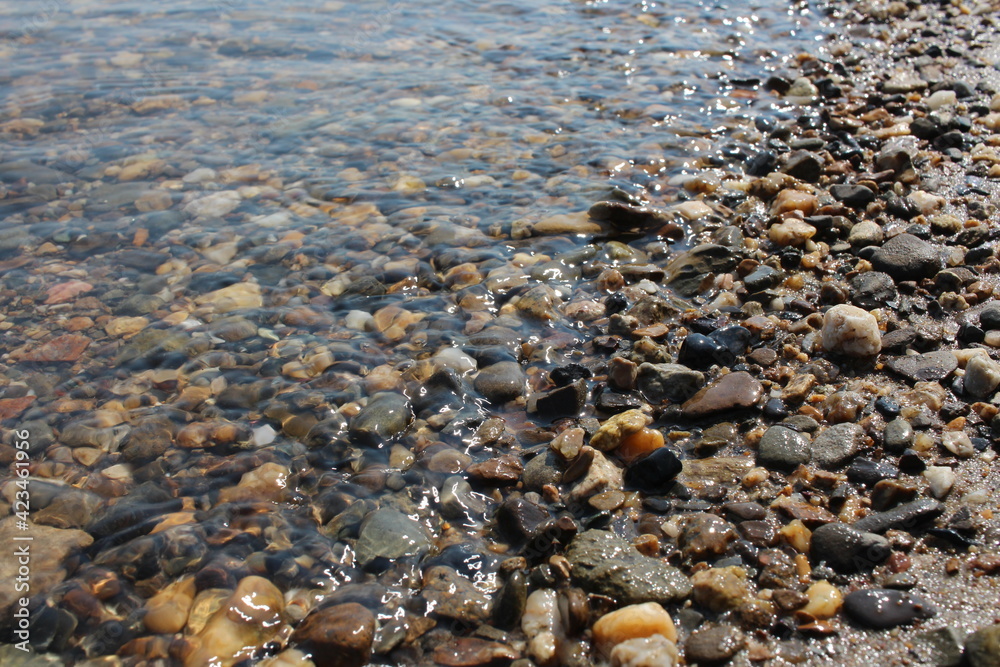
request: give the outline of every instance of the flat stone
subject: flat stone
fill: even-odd
[[[893,528],[908,530],[938,517],[944,512],[944,505],[935,499],[923,498],[894,508],[886,511],[870,514],[851,525],[858,531],[866,532],[881,533]]]
[[[506,664],[520,657],[519,653],[509,645],[474,637],[454,637],[449,640],[448,644],[437,647],[431,655],[431,659],[434,664],[446,667],[476,667],[497,664]]]
[[[888,359],[888,365],[891,370],[913,382],[939,381],[945,378],[955,371],[958,366],[958,360],[952,352],[944,350],[914,355],[909,355],[896,357]]]
[[[916,280],[933,277],[941,269],[942,263],[937,249],[931,244],[905,232],[894,237],[881,246],[872,256],[871,261],[874,269],[888,274],[898,281],[905,280]]]
[[[604,201],[595,203],[588,212],[591,219],[603,222],[607,222],[619,229],[643,229],[662,226],[673,221],[675,217],[667,211],[645,207],[635,206],[619,201]]]
[[[936,609],[918,595],[913,593],[888,589],[865,589],[853,591],[844,597],[844,608],[847,614],[862,627],[878,629],[886,629],[912,623],[916,620],[928,618],[936,614]]]
[[[822,467],[831,468],[839,466],[858,453],[866,441],[866,437],[863,428],[855,423],[840,423],[829,427],[820,433],[812,442],[812,461]]]
[[[694,396],[683,404],[682,408],[685,416],[691,418],[698,418],[714,415],[728,411],[752,408],[759,400],[764,392],[760,383],[747,372],[740,371],[727,374],[712,384],[699,390]]]
[[[876,195],[870,188],[860,185],[841,184],[831,186],[830,190],[830,194],[837,200],[852,208],[858,209],[862,209],[874,200]]]
[[[588,592],[609,596],[621,605],[636,604],[644,602],[657,602],[664,604],[682,599],[691,592],[691,583],[682,572],[659,559],[642,555],[627,541],[608,532],[597,530],[589,530],[575,537],[565,554],[572,566],[572,574],[574,581]]]
[[[666,274],[666,284],[670,286],[683,296],[690,296],[697,294],[702,279],[710,273],[718,273],[728,271],[736,266],[738,259],[731,249],[724,246],[712,244],[702,244],[683,253],[669,262],[665,268]]]
[[[560,417],[577,415],[586,405],[588,394],[588,388],[585,380],[581,379],[564,386],[556,388],[545,392],[541,392],[529,398],[529,411],[537,413],[541,417],[554,419]]]
[[[898,296],[894,281],[888,274],[877,271],[869,271],[858,275],[850,281],[850,291],[852,303],[857,306],[866,310],[885,307],[888,303],[895,300]]]
[[[72,362],[79,359],[90,344],[90,338],[79,334],[63,334],[33,349],[23,356],[21,361],[42,363],[55,362]]]

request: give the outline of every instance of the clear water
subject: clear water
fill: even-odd
[[[370,602],[383,624],[418,612],[412,572],[401,566],[379,576],[353,566],[350,512],[382,502],[403,507],[445,542],[436,503],[455,433],[429,446],[424,435],[409,433],[399,443],[417,458],[405,477],[378,460],[364,473],[365,457],[343,466],[349,446],[328,454],[307,448],[309,425],[339,412],[349,418],[367,398],[362,376],[380,363],[406,371],[501,305],[470,309],[442,278],[443,270],[468,260],[488,271],[523,266],[523,255],[573,251],[586,238],[511,239],[516,223],[583,211],[618,188],[661,206],[675,201],[680,189],[668,181],[685,170],[732,162],[725,144],[747,137],[757,118],[795,114],[761,84],[800,53],[814,53],[827,29],[816,7],[773,0],[745,3],[545,0],[364,2],[52,0],[40,3],[0,2],[0,281],[7,362],[3,382],[4,430],[30,425],[40,445],[32,452],[33,518],[57,527],[90,529],[98,541],[72,560],[68,580],[33,599],[36,646],[70,662],[112,654],[141,655],[155,645],[128,644],[150,634],[141,624],[143,600],[183,573],[228,571],[269,575],[287,596],[318,601],[352,583],[379,593],[345,593]],[[464,574],[492,593],[503,546],[484,533],[485,516],[452,524],[447,541],[468,550]],[[372,312],[394,302],[426,316],[439,333],[394,337],[350,327],[344,317],[349,308]],[[262,305],[234,312],[254,324],[250,335],[225,333],[203,294],[241,279],[261,285]],[[234,508],[248,499],[222,493],[264,462],[285,466],[292,487],[243,515]],[[148,458],[124,456],[143,421],[161,417],[174,424],[170,449]],[[222,420],[236,425],[240,445],[179,446],[185,426]],[[124,354],[140,329],[184,334],[186,343],[149,357]],[[321,377],[297,378],[284,366],[327,344],[338,363]],[[39,346],[68,332],[92,340],[84,354],[67,360],[31,356]],[[257,402],[219,399],[224,388],[250,385],[262,378],[288,395],[280,410],[265,391]],[[389,292],[377,299],[343,297],[325,284],[348,275],[340,289],[366,275],[377,277]],[[105,577],[119,581],[123,591],[90,607],[65,601],[70,590],[96,590]],[[40,515],[62,493],[94,514],[75,519]],[[77,619],[73,631],[56,641],[55,621],[38,611],[45,600]],[[564,339],[553,355],[528,361],[538,372],[580,357]],[[142,510],[117,533],[100,518],[130,502]],[[165,512],[189,512],[195,521],[151,532]],[[533,426],[521,407],[505,411],[509,429]],[[503,453],[499,447],[466,447],[461,456],[482,460]],[[59,299],[52,290],[73,280],[88,286],[73,298]],[[146,321],[113,333],[105,325],[138,312]],[[160,299],[150,310],[122,307],[135,294]],[[248,435],[267,426],[278,434],[272,441],[247,445]],[[231,204],[206,212],[197,203],[216,192]],[[308,509],[314,503],[337,512],[321,526]],[[551,326],[520,331],[531,341],[553,333]],[[379,658],[391,665],[413,659],[406,650]],[[481,418],[500,409],[472,396]],[[198,404],[184,387],[207,391],[212,400]],[[594,333],[570,327],[580,342]]]

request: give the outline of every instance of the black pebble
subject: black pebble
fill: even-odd
[[[624,480],[627,487],[652,495],[662,495],[668,492],[674,485],[673,480],[681,471],[683,466],[680,460],[669,448],[661,447],[634,462],[625,472]]]

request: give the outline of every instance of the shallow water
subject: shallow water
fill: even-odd
[[[487,594],[495,594],[506,544],[482,533],[504,485],[491,471],[471,510],[441,516],[441,490],[475,463],[548,441],[552,433],[519,406],[490,403],[469,379],[466,355],[431,365],[439,350],[459,346],[479,363],[518,360],[536,389],[552,367],[587,361],[593,333],[582,318],[524,317],[504,305],[544,282],[568,302],[602,298],[586,272],[652,255],[662,258],[725,224],[718,216],[693,226],[680,218],[671,238],[623,236],[630,246],[588,246],[594,235],[530,236],[531,223],[584,211],[612,194],[665,206],[691,198],[675,176],[714,165],[741,165],[756,121],[798,114],[762,85],[799,53],[814,53],[827,28],[815,7],[782,3],[631,2],[328,2],[314,7],[292,2],[56,2],[0,5],[1,248],[4,428],[31,430],[32,521],[66,531],[83,529],[93,541],[33,603],[35,646],[68,662],[107,655],[153,656],[142,621],[143,600],[178,578],[195,574],[200,590],[229,588],[253,573],[274,581],[292,607],[359,601],[379,616],[385,665],[419,660],[401,637],[394,645],[385,627],[403,627],[436,605],[419,594],[421,571],[445,564]],[[355,558],[360,521],[377,506],[399,508],[433,535],[433,551],[360,567]],[[396,428],[391,412],[377,414],[375,435],[347,425],[382,389],[409,397],[416,421]],[[264,634],[254,660],[288,639]],[[66,602],[82,588],[99,604]],[[9,430],[3,462],[14,457]]]

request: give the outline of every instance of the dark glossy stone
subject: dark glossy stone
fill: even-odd
[[[844,523],[828,523],[813,530],[810,551],[815,562],[825,562],[839,572],[868,572],[887,558],[890,552],[890,546],[886,539],[872,533],[862,532]]]
[[[847,472],[848,479],[853,483],[869,486],[873,486],[878,482],[884,479],[896,479],[899,475],[899,470],[894,466],[884,461],[878,462],[863,458],[857,458],[852,463]]]
[[[887,511],[870,514],[851,525],[857,530],[864,532],[882,533],[891,528],[910,530],[941,515],[944,511],[944,505],[935,499],[923,498],[894,508]]]
[[[863,209],[870,203],[874,201],[876,195],[872,190],[867,187],[860,185],[855,185],[841,184],[831,186],[830,193],[835,199],[852,208],[859,209]]]
[[[593,373],[587,368],[578,364],[569,364],[569,365],[553,369],[549,374],[550,381],[558,387],[562,387],[570,384],[578,380],[591,378]]]
[[[709,368],[714,364],[726,367],[735,361],[735,357],[726,347],[707,336],[691,332],[684,340],[678,353],[678,363],[690,368],[703,369]]]
[[[755,293],[770,289],[774,287],[781,282],[782,277],[782,273],[770,266],[762,264],[744,278],[744,285],[749,293]]]
[[[916,355],[908,355],[889,359],[888,364],[891,370],[914,382],[933,381],[939,381],[951,374],[959,366],[954,353],[944,350]]]
[[[877,271],[869,271],[856,276],[850,281],[852,303],[857,306],[866,310],[881,308],[898,297],[894,281],[888,274]]]
[[[912,623],[917,620],[933,617],[937,610],[917,594],[902,591],[886,589],[865,589],[851,592],[844,598],[844,609],[849,616],[860,625],[867,628],[886,629]]]
[[[745,327],[734,325],[713,331],[709,336],[712,340],[728,349],[730,353],[736,357],[742,356],[746,351],[752,338],[751,332]]]
[[[671,488],[677,475],[681,472],[683,465],[679,458],[668,447],[660,447],[632,463],[625,472],[624,479],[627,488],[644,492],[649,495],[662,495],[667,493]]]
[[[534,410],[540,417],[552,419],[559,417],[577,415],[585,406],[588,395],[587,381],[581,379],[567,385],[545,392],[540,393],[534,396]]]

